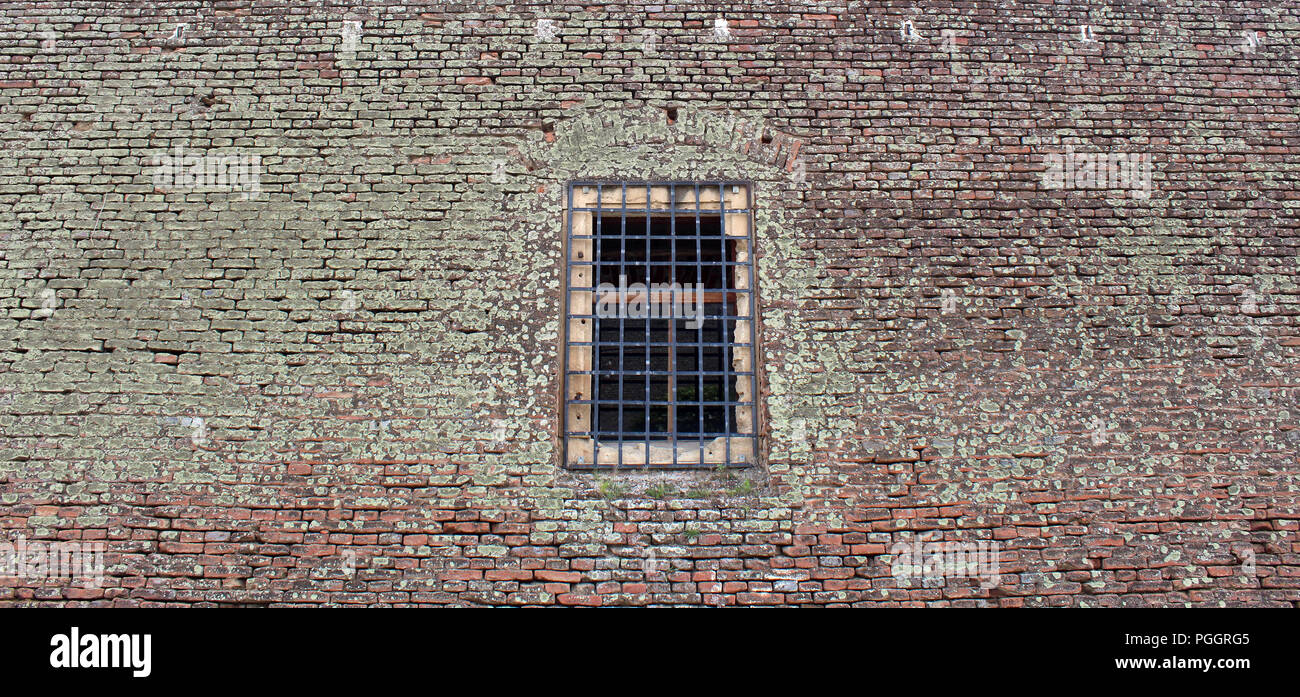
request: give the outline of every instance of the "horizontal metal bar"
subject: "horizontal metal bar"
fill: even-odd
[[[619,401],[611,399],[590,399],[586,400],[570,399],[568,404],[589,404],[613,407],[621,405],[625,407],[664,407],[668,406],[705,407],[739,407],[754,406],[754,402],[697,402],[691,401],[687,402],[673,401]]]
[[[694,213],[696,209],[682,208],[637,209],[574,207],[571,212],[578,213],[606,213],[639,214],[650,217],[670,217],[693,218],[693,215],[682,215],[672,216],[668,215],[656,216],[654,214],[669,211],[687,211]],[[752,210],[748,208],[699,209],[702,215],[719,217],[723,215],[748,213]],[[582,239],[592,237],[599,237],[604,235],[572,235],[572,239]],[[648,237],[659,237],[663,238],[676,237],[673,235],[652,235]],[[707,237],[715,240],[722,237],[721,233]],[[729,239],[746,239],[738,236],[730,236]],[[648,235],[638,235],[643,238]],[[612,214],[606,217],[614,217]]]
[[[655,470],[698,470],[704,467],[710,467],[717,466],[710,463],[705,465],[688,463],[674,463],[668,464],[634,465],[635,467]],[[590,463],[572,463],[567,465],[568,469],[576,471],[601,471],[615,469],[615,465]],[[728,469],[746,469],[754,466],[754,462],[746,461],[732,461],[725,464]],[[633,468],[633,464],[624,464],[623,467]]]
[[[737,440],[752,440],[756,437],[752,434],[744,434],[717,432],[689,432],[692,437],[687,441],[678,441],[683,445],[691,445],[690,441],[697,441],[702,438],[727,438]],[[580,437],[593,437],[598,444],[608,444],[615,440],[620,431],[566,431],[564,435]],[[624,431],[620,433],[633,433],[640,436],[649,436],[653,437],[658,435],[671,436],[671,432],[651,431]],[[661,446],[671,444],[670,438],[665,437],[662,443],[657,444],[652,442],[652,446]],[[601,440],[607,437],[611,440]],[[635,445],[642,445],[640,441]]]
[[[567,370],[566,373],[570,375],[591,375],[603,377],[608,377],[621,375],[640,376],[658,376],[677,375],[699,377],[724,377],[728,375],[749,377],[755,374],[751,371],[740,372],[732,371],[725,373],[721,370],[715,371],[648,371],[626,370],[619,371],[579,370]]]
[[[643,342],[570,342],[571,346],[579,347],[590,346],[607,346],[614,349],[620,346],[624,348],[656,347],[680,346],[694,348],[716,348],[730,346],[744,348],[751,348],[752,344],[744,343],[723,344],[719,343],[673,343],[655,342],[651,343]]]
[[[617,262],[597,260],[571,260],[571,266],[587,266],[613,268],[625,267],[630,268],[638,268],[647,266],[666,267],[676,266],[685,268],[704,267],[749,267],[747,262],[710,261],[696,260],[662,261],[648,260],[625,262]]]
[[[738,321],[747,321],[750,317],[739,315],[713,315],[707,314],[700,316],[686,313],[682,316],[672,317],[601,317],[595,314],[579,314],[567,315],[571,319],[597,319],[611,323],[611,325],[621,319],[625,322],[644,324],[647,320],[651,322],[686,322],[700,319],[705,322]],[[732,346],[741,345],[734,342],[728,342],[724,344],[711,344],[717,346]],[[621,343],[616,341],[599,341],[594,343],[611,344]],[[698,331],[700,327],[687,329],[691,331]],[[577,345],[586,345],[582,342],[573,342]],[[705,331],[717,331],[716,327]],[[624,342],[628,343],[646,343],[644,342]],[[639,329],[634,326],[629,329]]]

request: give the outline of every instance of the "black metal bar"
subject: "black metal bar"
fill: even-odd
[[[676,198],[677,187],[670,188],[669,208],[674,212],[670,219],[670,231],[668,244],[670,251],[670,260],[674,265],[670,266],[669,272],[670,292],[669,319],[667,323],[669,343],[667,365],[674,375],[668,377],[668,393],[669,401],[675,403],[666,409],[666,426],[672,435],[672,463],[674,467],[678,465],[677,438],[677,412],[675,404],[678,396],[676,376],[677,360],[676,331],[677,319],[673,314],[677,307],[676,300],[677,283],[676,278],[677,218],[676,211],[677,207]]]
[[[704,380],[704,323],[702,319],[696,329],[697,351],[697,385],[695,397],[698,426],[698,450],[700,454],[700,464],[704,466],[705,437]],[[695,221],[696,273],[697,281],[702,287],[704,280],[704,271],[702,247],[701,211],[702,207],[700,186],[698,182],[694,185],[695,201]],[[723,208],[723,202],[719,201],[719,211]],[[703,309],[703,302],[698,304]]]
[[[647,312],[645,320],[645,369],[647,373],[645,377],[642,408],[644,415],[644,461],[649,464],[651,448],[649,439],[651,432],[650,424],[651,418],[650,404],[651,388],[651,379],[649,374],[653,352],[651,345],[651,328],[650,313]],[[649,263],[652,258],[652,219],[647,212],[653,208],[653,185],[645,183],[646,195],[645,242],[646,281],[647,285],[651,282],[651,268]]]
[[[726,198],[725,185],[720,184],[719,189],[721,217],[722,222],[721,227],[722,258],[726,260],[730,251],[730,247],[726,222]],[[722,398],[726,400],[729,396],[728,390],[732,383],[732,353],[729,346],[723,346],[723,365],[724,377]],[[726,292],[728,287],[729,276],[726,268],[722,268],[722,281],[724,309],[728,309]],[[731,416],[733,407],[724,407],[723,413],[725,426],[724,431],[732,432],[732,423]],[[726,344],[728,338],[734,339],[734,331],[728,332],[729,320],[720,320],[723,334],[723,343]],[[731,438],[724,439],[725,447],[725,455],[724,462],[731,464]]]
[[[625,428],[624,424],[625,416],[625,388],[623,376],[619,375],[615,379],[618,385],[617,424],[618,428],[617,439],[617,467],[621,468],[623,464],[623,449]],[[624,262],[626,258],[626,239],[627,235],[626,226],[627,222],[626,203],[627,183],[622,183],[621,188],[621,201],[619,239],[620,252],[616,268],[620,279],[624,273]],[[621,371],[625,369],[625,346],[621,338],[625,336],[625,319],[620,311],[618,321],[620,340],[618,346],[618,366]]]
[[[591,312],[593,316],[590,320],[592,328],[591,335],[592,340],[591,359],[594,374],[591,384],[591,397],[593,401],[591,408],[590,427],[592,431],[592,458],[596,461],[598,450],[598,434],[602,429],[599,401],[601,385],[599,366],[601,358],[601,333],[604,328],[595,303],[596,298],[593,291]],[[599,286],[602,266],[601,231],[603,219],[599,213],[593,213],[591,230],[594,238],[591,278],[592,286]],[[603,194],[602,188],[597,185],[597,209],[601,205]]]

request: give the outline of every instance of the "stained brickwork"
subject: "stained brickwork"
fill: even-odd
[[[29,572],[0,580],[0,603],[326,605],[1295,605],[1300,602],[1298,235],[1298,2],[761,2],[662,4],[115,2],[56,0],[0,7],[0,370],[0,519],[9,542],[104,544],[105,575],[96,583]],[[741,179],[753,182],[762,370],[762,463],[745,471],[567,473],[559,446],[564,192],[574,178],[653,180]],[[937,543],[956,543],[993,565],[930,564]]]

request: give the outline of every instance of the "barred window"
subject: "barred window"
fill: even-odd
[[[574,182],[568,190],[567,278],[564,369],[564,461],[569,468],[745,466],[752,463],[757,453],[753,251],[750,186],[739,182],[594,183]]]

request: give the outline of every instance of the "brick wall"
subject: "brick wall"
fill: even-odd
[[[566,5],[59,0],[0,7],[0,309],[0,519],[9,542],[103,544],[106,576],[98,583],[27,575],[0,581],[0,604],[1127,605],[1300,604],[1297,237],[1300,3],[771,2]],[[581,179],[740,179],[755,182],[764,442],[761,466],[742,471],[575,473],[559,467],[559,356],[565,184]],[[996,554],[995,566],[925,565],[940,542]]]

